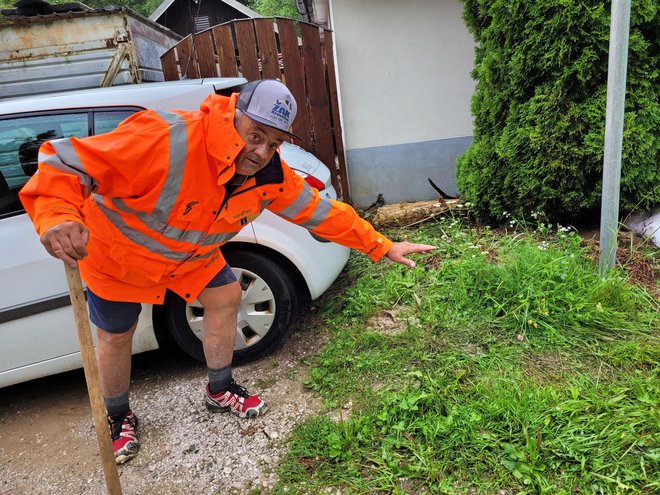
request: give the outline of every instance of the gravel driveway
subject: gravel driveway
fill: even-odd
[[[269,411],[264,417],[248,420],[225,414],[208,414],[203,404],[203,387],[206,383],[205,370],[201,365],[173,357],[162,351],[155,351],[134,357],[131,404],[140,421],[141,454],[119,468],[123,494],[175,495],[180,494],[266,494],[276,483],[276,467],[286,448],[284,440],[299,420],[321,410],[321,400],[301,386],[308,370],[303,361],[317,350],[325,335],[311,329],[318,328],[313,317],[306,317],[294,334],[278,352],[255,363],[235,368],[234,377],[251,391],[258,392],[269,404]],[[0,390],[0,491],[3,495],[62,494],[100,495],[107,493],[82,371],[78,370]]]

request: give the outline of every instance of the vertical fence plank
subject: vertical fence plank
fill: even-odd
[[[296,29],[294,21],[288,20],[278,19],[278,27],[284,72],[283,79],[285,83],[294,96],[298,105],[298,114],[293,126],[293,132],[302,139],[301,145],[305,150],[313,151],[311,133],[311,126],[307,104],[307,95],[305,89],[305,82],[304,73]]]
[[[328,95],[326,86],[325,71],[321,54],[320,37],[318,26],[305,23],[300,24],[303,46],[303,62],[307,84],[309,106],[313,128],[313,133],[315,145],[315,154],[334,171],[335,157],[330,128],[330,119]]]
[[[197,67],[196,57],[193,49],[192,38],[190,35],[180,41],[177,47],[177,52],[179,57],[179,61],[181,76],[183,78],[189,78],[193,79],[199,77],[199,73]]]
[[[210,29],[209,29],[195,35],[195,45],[200,77],[213,77],[218,75],[216,64],[216,57],[213,44],[212,33]]]
[[[259,57],[261,64],[262,77],[272,79],[281,78],[276,42],[274,27],[274,23],[272,18],[264,18],[262,19],[255,19],[254,23],[258,45]]]
[[[332,31],[324,30],[323,44],[324,54],[326,62],[330,105],[332,123],[332,135],[334,142],[338,168],[333,171],[336,178],[337,185],[335,186],[341,199],[346,202],[350,202],[347,171],[344,150],[343,139],[338,100],[338,95],[334,62]],[[338,184],[341,188],[336,188]]]
[[[180,78],[176,57],[176,45],[166,51],[161,57],[161,64],[163,71],[163,76],[166,81],[177,80]]]
[[[218,59],[220,70],[219,76],[226,77],[239,77],[239,73],[236,61],[236,53],[231,28],[231,24],[225,24],[212,27],[215,43],[216,52],[218,55]]]
[[[258,65],[258,60],[256,48],[256,40],[254,30],[253,19],[245,20],[234,21],[236,33],[236,37],[239,55],[239,62],[242,75],[249,81],[259,80],[261,77]]]

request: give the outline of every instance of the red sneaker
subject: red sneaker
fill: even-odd
[[[109,419],[109,423],[113,449],[116,463],[121,464],[136,456],[139,448],[139,444],[136,433],[137,433],[138,419],[130,409],[121,420],[113,421]]]
[[[242,418],[246,417],[251,418],[264,414],[268,408],[267,404],[255,395],[250,396],[246,389],[232,380],[228,385],[226,390],[212,395],[207,384],[205,394],[205,404],[208,410],[212,412],[231,412]]]

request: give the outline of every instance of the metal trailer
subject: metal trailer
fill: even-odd
[[[0,20],[0,99],[78,89],[156,81],[164,81],[159,57],[182,38],[176,33],[127,8],[110,7],[102,9],[26,16],[20,15]]]

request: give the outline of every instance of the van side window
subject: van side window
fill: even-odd
[[[48,140],[74,136],[79,137],[86,137],[88,133],[88,112],[67,114],[37,115],[24,117],[0,119],[0,217],[21,212],[23,208],[18,197],[18,192],[32,174],[36,173],[39,146]]]
[[[127,118],[140,109],[131,110],[127,109],[125,110],[120,110],[94,111],[94,115],[93,119],[94,125],[94,134],[99,134],[108,132],[114,129],[119,123]]]

